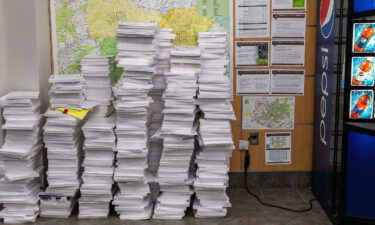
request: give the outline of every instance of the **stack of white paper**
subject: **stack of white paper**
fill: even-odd
[[[49,78],[49,82],[52,86],[49,92],[50,100],[51,107],[54,108],[61,107],[75,109],[81,109],[83,105],[85,100],[83,86],[84,88],[84,80],[80,74],[64,74],[60,75],[53,75]]]
[[[197,89],[197,78],[196,73],[200,60],[196,60],[200,55],[200,49],[196,48],[178,48],[172,50],[172,63],[182,59],[191,63],[172,64],[171,72],[164,73],[167,83],[167,88],[164,94],[165,103],[164,116],[161,132],[164,139],[164,147],[160,162],[157,178],[161,189],[161,193],[157,200],[153,218],[160,219],[180,219],[184,217],[186,209],[190,204],[190,199],[193,192],[191,187],[194,177],[192,173],[191,160],[193,156],[194,148],[194,136],[196,133],[196,127],[194,126],[195,116],[195,108],[194,99]]]
[[[47,119],[44,129],[44,141],[47,149],[48,167],[47,175],[48,187],[46,191],[39,194],[41,200],[41,216],[48,217],[68,217],[71,213],[75,206],[77,201],[76,196],[81,184],[81,173],[82,175],[81,165],[83,157],[82,148],[83,141],[82,132],[82,121],[64,112],[58,110],[50,109],[44,114]],[[68,111],[71,108],[81,109],[84,100],[83,87],[83,78],[79,75],[69,75],[52,75],[49,80],[52,85],[50,92],[50,100],[52,108],[58,106],[51,102],[59,102],[58,107],[67,108]]]
[[[81,121],[78,119],[68,114],[63,114],[61,111],[50,109],[45,114],[47,121],[44,127],[44,140],[47,150],[48,165],[47,180],[49,185],[46,191],[40,194],[40,196],[44,196],[44,201],[41,202],[42,207],[41,216],[48,217],[60,217],[63,215],[67,217],[69,216],[74,206],[64,207],[68,203],[65,201],[54,201],[54,197],[61,198],[71,198],[75,197],[80,187],[81,181],[81,164],[83,156],[82,155],[82,140]],[[56,212],[60,210],[61,207],[69,211],[63,212]],[[77,200],[73,199],[70,202],[75,204]],[[43,211],[44,208],[49,210]],[[48,207],[52,205],[56,207]],[[50,203],[47,201],[53,201]]]
[[[176,47],[172,49],[171,54],[171,65],[173,70],[189,71],[193,71],[198,74],[200,73],[201,67],[201,48],[193,47]]]
[[[4,109],[3,115],[6,123],[1,127],[6,133],[5,142],[0,151],[1,168],[0,175],[0,202],[4,207],[0,213],[0,217],[4,218],[4,223],[20,223],[35,222],[39,212],[39,205],[38,194],[40,190],[39,175],[42,169],[41,150],[43,148],[41,134],[41,127],[43,122],[43,118],[41,112],[38,92],[11,92],[3,98],[1,104]]]
[[[170,71],[170,51],[172,50],[173,46],[171,42],[175,37],[176,35],[172,33],[173,29],[169,28],[162,28],[158,34],[159,42],[159,51],[157,55],[156,72],[152,79],[153,87],[149,93],[149,95],[152,99],[152,103],[150,105],[150,115],[151,119],[149,127],[150,138],[149,145],[148,165],[148,169],[153,176],[156,176],[163,147],[163,140],[160,135],[160,131],[163,118],[162,109],[163,111],[164,105],[163,94],[166,87],[166,83],[164,73]],[[155,201],[158,196],[160,191],[157,183],[151,183],[150,185],[152,196],[152,200]]]
[[[226,67],[228,62],[225,50],[226,48],[226,33],[199,33],[199,46],[203,48],[202,59],[202,65],[201,72],[199,76],[199,92],[197,102],[204,115],[200,120],[200,150],[197,154],[196,161],[198,168],[194,185],[196,196],[194,203],[195,217],[200,218],[223,217],[228,213],[226,208],[231,206],[225,191],[228,185],[228,178],[229,162],[231,153],[234,148],[232,137],[230,121],[234,119],[233,110],[230,101],[230,87],[229,80],[225,75]]]
[[[156,56],[158,48],[158,43],[156,39],[158,28],[156,24],[152,23],[120,23],[117,31],[118,47],[118,66],[123,67],[124,72],[120,80],[114,88],[114,93],[117,99],[114,104],[117,112],[116,133],[118,140],[116,148],[117,152],[117,160],[115,172],[115,180],[119,185],[119,190],[114,199],[115,210],[120,214],[120,219],[147,219],[151,217],[152,211],[152,207],[149,194],[150,190],[147,183],[152,179],[149,175],[147,168],[147,160],[149,144],[149,130],[150,114],[149,105],[151,101],[148,95],[150,90],[153,86],[152,79],[155,70]],[[126,201],[129,195],[135,202]],[[134,187],[135,192],[126,186]]]
[[[90,117],[82,129],[85,137],[84,149],[85,157],[83,164],[84,169],[82,177],[83,182],[80,190],[81,192],[81,197],[79,200],[79,218],[104,218],[108,216],[110,203],[113,195],[113,182],[114,162],[115,154],[114,154],[116,138],[114,132],[115,120],[114,116],[110,117],[100,117],[90,116]]]
[[[81,61],[81,66],[82,74],[85,80],[84,91],[86,100],[96,105],[93,112],[89,114],[94,114],[100,116],[104,116],[108,114],[110,109],[110,104],[112,99],[111,78],[111,71],[112,57],[93,55],[86,55]]]

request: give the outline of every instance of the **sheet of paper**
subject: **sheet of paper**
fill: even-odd
[[[289,130],[294,129],[295,102],[295,97],[280,97],[258,96],[243,96],[243,116],[242,129],[250,129],[254,130],[259,129],[271,129],[278,130],[282,129]]]
[[[282,132],[284,133],[279,132],[265,133],[265,155],[266,165],[292,164],[291,163],[291,133],[289,132]]]
[[[269,24],[270,12],[270,0],[236,0],[236,38],[252,38],[265,37],[269,37],[270,23]]]
[[[306,8],[306,0],[273,0],[272,3],[272,7],[273,11],[304,11]]]
[[[265,41],[237,41],[236,44],[236,66],[239,67],[265,66],[269,66],[269,42]]]
[[[305,41],[303,40],[297,40],[293,41],[287,40],[273,40],[272,42],[271,55],[271,65],[274,66],[304,66],[305,58]]]
[[[271,75],[271,94],[275,94],[276,95],[281,94],[300,95],[304,95],[305,74],[304,70],[272,70]]]
[[[306,25],[306,14],[304,13],[273,13],[272,16],[272,33],[271,37],[274,38],[303,38],[305,37]]]
[[[239,70],[237,73],[237,80],[236,78],[237,86],[237,95],[254,94],[268,94],[270,90],[270,71],[268,70]]]

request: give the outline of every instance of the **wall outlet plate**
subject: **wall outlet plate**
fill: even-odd
[[[250,133],[250,135],[249,139],[250,145],[259,145],[259,133],[257,132],[252,132],[254,133]]]
[[[249,141],[245,140],[240,140],[239,143],[239,149],[242,150],[248,150],[249,148]]]

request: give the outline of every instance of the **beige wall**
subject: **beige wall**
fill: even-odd
[[[48,104],[48,77],[51,75],[49,17],[48,6],[48,0],[0,0],[0,97],[10,91],[40,91],[45,108]]]

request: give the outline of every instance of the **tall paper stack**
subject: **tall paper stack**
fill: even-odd
[[[227,207],[231,206],[229,199],[226,194],[226,189],[228,185],[228,178],[229,162],[232,150],[234,149],[231,130],[230,121],[235,119],[230,101],[230,84],[229,79],[225,74],[228,61],[226,53],[226,33],[199,33],[199,45],[203,50],[202,57],[202,66],[199,78],[199,92],[197,102],[204,115],[200,120],[200,138],[201,142],[200,151],[197,156],[196,161],[198,168],[194,185],[194,190],[196,193],[196,198],[194,202],[195,217],[201,218],[222,217],[226,216],[227,212]]]
[[[99,117],[91,116],[83,127],[83,131],[85,139],[84,147],[85,157],[83,164],[84,169],[82,177],[83,183],[81,187],[81,197],[79,200],[79,213],[78,218],[106,218],[109,213],[110,203],[113,197],[113,186],[114,182],[113,178],[114,168],[114,162],[115,154],[114,154],[116,138],[114,132],[115,120],[114,116],[110,117]]]
[[[152,79],[155,69],[155,58],[158,48],[156,39],[158,28],[156,24],[152,23],[120,23],[117,31],[118,47],[119,51],[118,58],[118,66],[124,67],[124,73],[114,89],[114,93],[117,98],[114,105],[117,112],[116,133],[118,140],[116,149],[117,151],[117,162],[115,172],[115,181],[118,183],[119,189],[115,196],[113,203],[115,207],[116,212],[120,214],[120,219],[130,219],[134,220],[143,219],[148,219],[151,217],[153,205],[150,197],[150,190],[148,183],[153,179],[147,169],[147,160],[149,144],[149,131],[148,127],[150,119],[149,105],[150,101],[148,94],[152,86]]]
[[[85,80],[85,84],[84,89],[86,102],[94,103],[91,105],[96,105],[95,110],[89,114],[99,116],[104,116],[110,113],[110,106],[112,98],[111,77],[111,71],[112,57],[93,55],[86,55],[81,61],[82,69],[82,74]]]
[[[39,194],[41,201],[41,216],[48,217],[66,218],[69,217],[77,201],[76,195],[80,187],[81,181],[82,143],[82,121],[70,115],[57,110],[50,109],[44,114],[47,119],[44,129],[44,140],[47,150],[48,165],[47,178],[49,186],[45,192]],[[83,78],[79,75],[52,75],[49,80],[52,85],[50,92],[51,101],[56,98],[66,99],[66,104],[59,105],[59,107],[69,108],[72,105],[67,102],[75,102],[76,98],[84,97],[83,90]]]
[[[161,125],[163,118],[162,109],[163,111],[164,105],[163,94],[166,87],[166,83],[164,73],[170,71],[170,52],[173,47],[171,42],[175,37],[176,35],[171,33],[173,30],[169,28],[162,28],[159,33],[158,37],[159,41],[159,51],[157,55],[156,72],[152,80],[153,86],[149,94],[152,99],[150,106],[151,119],[149,127],[150,131],[149,153],[148,160],[148,169],[153,176],[157,176],[156,175],[159,165],[160,159],[163,147],[163,140],[160,134]],[[152,200],[155,201],[158,196],[160,191],[158,184],[153,182],[154,183],[150,183],[151,192],[152,196]]]
[[[4,207],[0,213],[0,217],[4,218],[4,223],[20,223],[35,222],[39,212],[39,205],[38,194],[40,190],[39,175],[42,168],[41,153],[41,149],[43,148],[41,134],[41,126],[43,122],[43,118],[41,112],[38,92],[11,92],[5,96],[2,103],[4,110],[3,114],[6,123],[1,128],[6,131],[5,142],[0,151],[1,168],[0,189],[0,201]]]
[[[164,118],[161,131],[164,141],[164,147],[160,162],[157,178],[161,189],[161,193],[157,200],[153,218],[160,219],[180,219],[184,217],[186,209],[190,204],[190,199],[193,191],[191,186],[194,178],[191,168],[191,162],[194,150],[194,136],[196,133],[196,129],[194,125],[195,117],[195,108],[194,99],[197,89],[197,78],[196,74],[199,68],[201,50],[198,48],[185,48],[176,48],[171,51],[172,63],[172,67],[171,72],[165,73],[167,84],[167,88],[164,95],[165,101]]]

